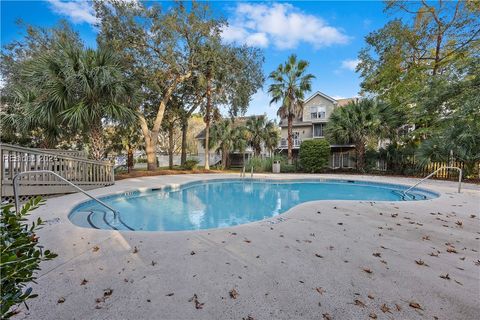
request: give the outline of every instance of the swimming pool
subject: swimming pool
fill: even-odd
[[[119,212],[116,220],[113,213],[93,200],[84,202],[76,206],[69,215],[71,222],[79,226],[98,229],[142,231],[174,231],[218,228],[238,225],[274,217],[301,203],[319,200],[353,200],[376,201],[414,201],[436,198],[438,194],[424,189],[416,188],[406,196],[401,193],[407,186],[364,181],[342,180],[276,180],[242,179],[219,179],[187,183],[180,186],[172,186],[144,191],[133,191],[99,198]]]

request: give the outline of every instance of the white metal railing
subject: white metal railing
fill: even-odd
[[[15,207],[17,214],[20,208],[19,205],[19,199],[18,184],[19,178],[23,175],[28,175],[33,173],[37,174],[38,173],[43,173],[53,175],[73,187],[80,192],[86,195],[100,204],[110,210],[114,213],[114,219],[117,219],[118,212],[110,206],[105,203],[97,198],[88,193],[87,192],[58,174],[52,171],[46,170],[42,170],[38,171],[27,171],[16,174],[13,179],[13,189],[15,201]]]
[[[459,171],[458,188],[458,193],[462,192],[461,191],[462,171],[462,169],[457,167],[454,167],[447,166],[439,168],[424,178],[422,179],[412,186],[404,191],[402,192],[405,194],[407,193],[426,180],[430,178],[438,172],[438,171],[443,170],[454,169]]]
[[[280,148],[288,148],[288,139],[283,138],[280,140],[279,147]],[[292,139],[292,147],[296,148],[301,146],[302,140],[300,139]]]
[[[53,151],[47,151],[40,149],[29,148],[0,143],[0,171],[1,193],[2,197],[6,197],[13,196],[13,179],[16,174],[27,171],[32,172],[27,175],[22,175],[21,180],[23,186],[22,191],[26,195],[52,194],[67,193],[72,191],[71,185],[59,184],[58,178],[52,174],[40,173],[46,170],[54,172],[66,179],[75,183],[85,189],[90,189],[114,184],[114,175],[113,166],[111,163],[74,157],[63,154],[64,150],[58,153]]]

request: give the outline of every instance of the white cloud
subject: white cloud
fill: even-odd
[[[355,70],[357,66],[360,62],[360,60],[358,59],[346,59],[348,60],[343,60],[341,63],[341,68],[343,69],[347,69],[351,71],[355,71]]]
[[[91,2],[87,1],[73,1],[51,0],[47,0],[50,4],[53,11],[61,15],[67,16],[73,23],[82,23],[95,24],[97,21]]]
[[[233,17],[229,21],[229,26],[225,28],[222,34],[224,41],[229,42],[233,42],[244,43],[261,47],[266,47],[271,43],[279,49],[291,49],[296,47],[302,42],[308,43],[317,49],[321,47],[329,46],[335,44],[343,44],[348,42],[349,38],[339,29],[329,25],[322,19],[316,16],[302,12],[297,8],[290,4],[284,3],[275,3],[271,5],[244,3],[239,3],[235,9]]]

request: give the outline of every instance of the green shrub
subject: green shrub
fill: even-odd
[[[272,170],[272,159],[270,158],[252,157],[247,161],[246,168],[246,172],[251,172],[252,165],[255,173],[271,172]]]
[[[200,161],[194,158],[191,158],[186,160],[183,166],[184,169],[189,170],[193,170],[198,164],[199,162]]]
[[[280,171],[282,173],[293,173],[297,171],[296,166],[295,164],[281,164]]]
[[[302,142],[299,152],[300,164],[303,170],[310,173],[319,172],[328,166],[329,159],[330,153],[330,144],[324,139],[313,139],[311,140],[307,140]]]
[[[53,259],[57,255],[47,250],[43,251],[43,247],[39,245],[36,232],[43,223],[40,218],[30,224],[26,223],[29,212],[37,208],[44,202],[38,197],[29,201],[21,208],[20,212],[15,212],[12,205],[6,205],[1,207],[0,224],[1,233],[0,244],[1,255],[0,258],[1,282],[1,319],[8,318],[15,314],[15,311],[9,311],[13,306],[23,303],[27,300],[38,296],[32,293],[32,288],[27,285],[36,279],[35,274],[39,267],[40,262]]]

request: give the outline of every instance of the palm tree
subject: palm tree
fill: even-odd
[[[279,136],[274,124],[273,122],[267,120],[266,116],[259,116],[257,117],[251,117],[247,120],[246,124],[246,128],[248,133],[248,139],[251,146],[254,151],[255,156],[259,156],[261,152],[262,145],[270,151],[278,145],[278,140]]]
[[[277,69],[268,76],[273,82],[270,86],[268,92],[273,96],[269,104],[281,102],[281,106],[278,110],[277,114],[283,119],[287,119],[288,123],[288,163],[292,164],[292,127],[293,119],[301,114],[303,109],[302,103],[306,93],[311,91],[311,83],[314,75],[310,74],[306,74],[306,70],[309,64],[306,60],[297,60],[296,55],[292,54],[284,64],[280,64]]]
[[[365,154],[367,142],[373,139],[380,139],[387,136],[391,128],[390,124],[383,120],[389,118],[388,113],[390,109],[383,104],[371,99],[363,99],[350,102],[346,106],[336,108],[331,115],[326,128],[326,136],[329,141],[340,143],[353,143],[355,147],[357,162],[357,169],[361,171],[365,170]]]
[[[211,148],[217,147],[217,151],[221,151],[222,155],[222,169],[228,167],[229,154],[233,151],[237,149],[241,151],[245,149],[244,135],[244,131],[243,127],[234,126],[231,120],[221,120],[214,125],[211,129],[211,138],[209,141]]]
[[[54,51],[46,53],[28,62],[23,72],[23,76],[28,87],[34,94],[35,98],[29,111],[30,115],[46,124],[55,125],[59,119],[68,126],[80,131],[89,136],[92,158],[99,160],[104,156],[104,142],[102,122],[115,121],[127,122],[134,119],[135,113],[130,107],[135,96],[134,86],[126,77],[120,59],[110,50],[103,48],[95,50],[82,48],[74,45],[64,44]]]

